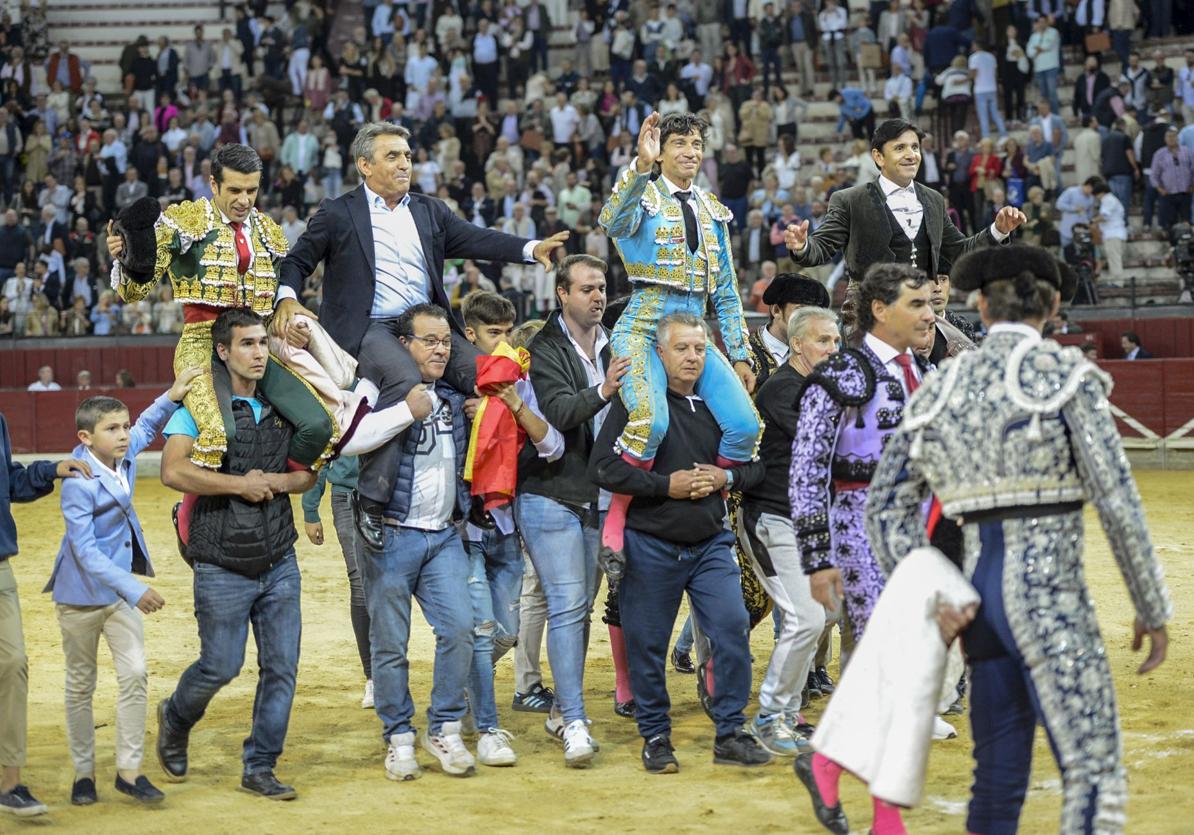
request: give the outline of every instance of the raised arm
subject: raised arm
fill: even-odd
[[[840,191],[834,193],[830,198],[829,205],[821,223],[811,235],[808,234],[809,221],[790,225],[786,233],[786,242],[793,259],[801,266],[818,266],[829,262],[846,246],[850,235],[850,211]]]

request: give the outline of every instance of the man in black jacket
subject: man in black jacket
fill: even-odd
[[[454,341],[444,380],[463,394],[473,393],[476,351],[464,336],[463,327],[455,317],[443,285],[444,258],[520,263],[537,261],[550,269],[550,253],[565,242],[567,232],[544,241],[531,241],[476,227],[458,217],[440,200],[410,191],[412,159],[408,130],[389,123],[366,124],[353,139],[351,154],[365,183],[341,197],[325,201],[280,267],[279,301],[273,324],[276,334],[284,335],[296,313],[306,311],[298,301],[306,279],[321,261],[326,265],[320,314],[324,328],[339,345],[360,360],[359,374],[379,385],[378,409],[399,402],[422,379],[416,364],[400,341],[395,326],[402,313],[420,303],[433,303],[447,311]],[[362,459],[358,491],[361,509],[357,524],[368,547],[380,551],[383,537],[382,507],[390,500],[399,448],[394,440]]]
[[[158,705],[157,756],[169,782],[182,782],[188,774],[188,733],[203,716],[211,699],[241,671],[250,622],[254,629],[260,674],[252,715],[252,730],[244,743],[242,789],[273,800],[293,800],[296,790],[279,782],[272,772],[283,749],[295,689],[301,630],[300,599],[301,580],[293,546],[297,538],[289,493],[303,493],[315,483],[312,471],[288,472],[288,443],[293,430],[256,392],[269,360],[268,337],[261,317],[246,308],[229,308],[213,322],[211,338],[219,359],[229,378],[236,431],[219,472],[199,467],[189,459],[199,429],[187,408],[178,409],[162,433],[168,437],[162,458],[161,477],[165,486],[199,497],[189,516],[189,531],[181,532],[187,559],[193,563],[195,608],[199,628],[200,656],[182,675],[173,694]]]
[[[736,486],[749,489],[763,479],[765,469],[761,460],[737,465],[731,472],[714,465],[722,432],[708,407],[695,393],[695,386],[704,368],[707,333],[703,320],[688,313],[665,315],[658,324],[656,348],[667,376],[670,423],[650,471],[632,465],[614,447],[629,418],[621,399],[614,402],[598,436],[589,464],[589,478],[604,490],[634,496],[626,519],[625,542],[627,565],[620,585],[621,621],[624,630],[639,731],[644,740],[642,759],[648,773],[674,773],[679,769],[670,740],[669,700],[664,677],[670,638],[682,596],[687,592],[696,617],[711,640],[718,685],[711,706],[716,728],[714,763],[754,766],[768,763],[772,756],[742,729],[751,683],[748,617],[742,598],[738,566],[733,553],[734,535],[725,528],[726,507],[722,492]]]
[[[596,592],[600,518],[610,499],[600,496],[587,471],[590,454],[611,400],[615,401],[630,360],[610,358],[608,333],[600,322],[606,306],[606,263],[592,256],[578,255],[565,258],[556,274],[556,296],[561,310],[550,314],[543,328],[528,346],[532,355],[531,381],[544,418],[564,435],[565,449],[563,456],[550,462],[524,447],[519,463],[519,482],[514,516],[547,599],[548,653],[556,688],[556,702],[545,728],[565,742],[565,765],[585,768],[596,750],[588,731],[583,696],[583,680],[589,616]]]

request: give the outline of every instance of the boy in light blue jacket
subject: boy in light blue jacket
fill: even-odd
[[[92,478],[64,481],[60,502],[67,528],[45,592],[52,592],[62,633],[65,658],[65,694],[68,741],[75,771],[71,803],[84,806],[96,802],[92,700],[96,682],[98,643],[101,635],[106,639],[115,663],[118,685],[116,729],[117,767],[115,789],[142,803],[159,803],[165,796],[141,774],[147,699],[147,678],[141,613],[151,614],[164,606],[164,598],[134,575],[154,576],[143,534],[132,501],[136,475],[136,455],[152,442],[182,401],[200,370],[186,370],[166,393],[156,399],[131,428],[127,406],[117,399],[99,396],[86,399],[75,412],[80,443],[73,455],[91,464]]]

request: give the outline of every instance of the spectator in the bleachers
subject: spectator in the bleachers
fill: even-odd
[[[1143,216],[1143,224],[1145,228],[1151,227],[1156,207],[1158,193],[1151,175],[1153,161],[1158,151],[1165,147],[1165,137],[1172,126],[1168,120],[1168,113],[1159,112],[1154,115],[1153,121],[1142,128],[1140,132],[1133,141],[1133,147],[1144,173]]]
[[[748,162],[740,158],[738,147],[728,143],[725,147],[725,159],[719,167],[719,194],[721,201],[733,212],[732,228],[737,231],[744,229],[749,202],[749,187],[754,175]]]
[[[19,218],[16,211],[10,208],[4,213],[4,223],[0,228],[0,286],[15,274],[17,265],[25,261],[30,257],[32,250],[32,240],[26,228],[18,222]]]
[[[875,68],[871,63],[863,58],[864,47],[869,47],[878,43],[877,37],[868,24],[868,17],[866,12],[860,11],[851,15],[851,31],[848,37],[849,54],[858,70],[860,86],[868,95],[873,95],[878,92],[878,88]]]
[[[303,182],[311,172],[320,164],[320,148],[319,141],[310,130],[310,122],[306,119],[300,119],[296,131],[288,134],[281,147],[280,159],[282,166],[289,166],[298,176]]]
[[[1190,222],[1191,193],[1194,189],[1194,156],[1189,149],[1178,144],[1178,130],[1171,126],[1165,131],[1165,146],[1157,151],[1152,158],[1150,178],[1153,186],[1157,190],[1159,222],[1162,229],[1169,229],[1177,222]]]
[[[186,44],[184,51],[183,64],[190,85],[199,90],[206,91],[210,89],[210,77],[215,61],[215,51],[211,43],[207,42],[204,37],[204,29],[202,25],[197,25],[193,30],[194,38]]]
[[[699,50],[693,50],[689,57],[689,61],[681,69],[679,74],[681,81],[688,85],[696,97],[690,96],[693,106],[708,106],[706,99],[709,94],[714,77],[714,72],[712,66],[703,60],[703,53]]]
[[[32,308],[25,317],[23,335],[27,337],[50,337],[57,336],[59,332],[59,311],[51,305],[46,295],[41,292],[35,292],[32,297]],[[58,390],[56,382],[51,384],[56,387],[51,389],[30,389],[33,390]]]
[[[114,206],[116,211],[120,211],[139,199],[148,195],[148,185],[140,179],[138,169],[130,164],[125,173],[125,180],[116,190]]]
[[[169,38],[165,36],[160,36],[157,41],[158,51],[155,59],[157,63],[157,92],[169,94],[172,98],[177,91],[180,78],[179,71],[181,60],[177,51],[171,44]]]
[[[243,88],[243,77],[246,73],[245,46],[230,28],[223,28],[221,35],[221,39],[214,47],[214,60],[213,69],[219,73],[219,80],[218,84],[220,92],[231,90],[238,99],[241,95]]]
[[[1158,47],[1153,53],[1154,67],[1150,70],[1148,111],[1152,115],[1164,112],[1169,113],[1173,111],[1176,74],[1166,63],[1164,51]]]
[[[44,178],[48,169],[48,159],[53,147],[53,139],[48,130],[45,122],[39,119],[33,123],[33,130],[25,139],[24,167],[25,178],[36,183]]]
[[[1033,32],[1028,41],[1026,51],[1033,65],[1033,74],[1041,95],[1049,104],[1053,113],[1060,113],[1060,102],[1058,96],[1058,84],[1061,71],[1061,39],[1058,30],[1052,26],[1049,17],[1041,16],[1036,18],[1033,24]]]
[[[119,332],[121,320],[121,308],[113,291],[105,290],[100,295],[98,301],[91,312],[91,320],[93,324],[93,334],[99,336],[114,335]]]
[[[753,209],[748,212],[746,226],[741,232],[740,245],[735,261],[739,274],[740,281],[749,281],[758,275],[762,262],[769,259],[772,252],[770,241],[770,232],[763,210]]]
[[[848,23],[847,10],[839,6],[836,0],[825,0],[817,18],[818,28],[821,34],[824,60],[828,68],[831,85],[838,89],[845,87],[847,80],[847,61],[846,38]]]
[[[159,160],[167,157],[169,153],[165,144],[161,141],[157,127],[152,122],[145,126],[129,153],[129,166],[152,177],[153,173],[158,169]]]
[[[83,297],[76,297],[70,305],[60,313],[60,331],[61,335],[69,337],[85,336],[91,331],[90,315]]]
[[[92,387],[92,373],[88,370],[84,369],[79,371],[76,376],[76,389],[83,391],[89,391]]]
[[[957,210],[962,221],[959,227],[963,232],[973,227],[970,205],[970,166],[975,154],[971,147],[969,134],[964,131],[954,132],[953,144],[946,157],[944,169],[949,200],[951,205]]]
[[[933,26],[926,34],[923,50],[925,67],[931,76],[935,76],[949,67],[954,58],[966,50],[968,43],[958,30],[939,21],[937,25]]]
[[[0,337],[6,337],[14,335],[17,331],[17,326],[16,317],[11,309],[7,297],[0,296]]]
[[[1102,139],[1099,128],[1099,122],[1095,116],[1091,115],[1083,119],[1083,127],[1075,136],[1073,142],[1075,179],[1080,182],[1085,182],[1091,177],[1101,175],[1101,149]]]
[[[1110,86],[1110,79],[1100,67],[1099,57],[1090,54],[1086,59],[1083,73],[1074,81],[1073,112],[1082,124],[1092,115],[1095,100],[1100,93]]]
[[[157,62],[149,55],[149,45],[147,41],[143,43],[138,42],[137,53],[133,60],[129,74],[131,80],[126,86],[126,91],[136,98],[142,111],[151,112],[156,102],[157,85],[158,81],[157,70]]]
[[[126,369],[121,369],[116,372],[114,381],[117,388],[135,388],[136,384],[130,371]]]
[[[32,87],[33,73],[31,65],[25,54],[24,48],[18,45],[12,48],[4,65],[0,69],[0,81],[13,80],[17,85],[20,95],[27,100],[30,96]]]
[[[34,283],[34,279],[28,275],[25,261],[20,261],[14,267],[13,274],[6,279],[3,287],[4,297],[8,302],[9,309],[15,317],[15,329],[18,334],[23,334],[25,317],[32,308],[32,298]]]
[[[1057,199],[1056,206],[1061,215],[1059,231],[1061,247],[1064,249],[1072,243],[1074,226],[1078,224],[1088,224],[1093,216],[1097,205],[1091,185],[1084,183],[1066,188]]]
[[[950,130],[955,132],[964,129],[973,103],[971,74],[965,57],[958,55],[953,58],[949,67],[935,76],[934,82],[941,90],[940,99],[943,103],[948,114]]]
[[[1121,347],[1124,353],[1124,359],[1130,361],[1151,359],[1154,358],[1152,353],[1142,346],[1141,339],[1135,332],[1127,331],[1122,334],[1121,339]]]
[[[57,391],[61,390],[61,386],[54,380],[54,371],[51,365],[43,365],[38,370],[36,380],[28,385],[27,390],[34,392],[42,392]]]
[[[76,54],[71,52],[69,43],[65,41],[59,44],[59,49],[48,58],[46,63],[47,83],[52,84],[59,81],[64,88],[77,95],[81,93],[83,88],[83,83],[90,69],[89,65]]]
[[[788,37],[792,47],[793,63],[797,72],[801,95],[805,98],[811,98],[814,92],[815,78],[814,56],[817,46],[817,20],[811,6],[806,6],[802,0],[792,0],[788,16]]]
[[[69,231],[67,225],[58,221],[59,213],[54,205],[46,205],[41,208],[40,215],[40,221],[34,229],[34,240],[35,248],[39,251],[45,248],[51,248],[61,253],[65,252],[67,235]]]
[[[913,97],[914,91],[912,81],[902,67],[893,62],[890,75],[884,86],[883,96],[888,105],[888,116],[910,120],[914,117],[913,108]]]
[[[766,164],[766,154],[770,141],[770,133],[774,111],[764,98],[764,91],[762,85],[756,85],[751,92],[750,98],[739,107],[739,140],[753,169],[755,176],[761,176]]]
[[[849,87],[831,90],[828,98],[839,106],[839,117],[836,129],[837,134],[842,134],[848,123],[854,138],[869,139],[875,128],[875,115],[871,102],[861,89]]]
[[[1131,208],[1134,179],[1141,179],[1141,170],[1130,141],[1124,131],[1124,123],[1122,119],[1117,119],[1107,134],[1101,141],[1101,173],[1114,193],[1127,210]]]
[[[285,55],[288,41],[284,32],[277,24],[275,18],[270,15],[263,15],[263,29],[258,43],[261,49],[264,73],[267,77],[282,79],[285,67]]]
[[[1132,50],[1123,66],[1119,77],[1121,81],[1126,81],[1131,85],[1125,100],[1125,104],[1136,107],[1139,112],[1144,112],[1149,107],[1149,92],[1151,80],[1151,73],[1141,65],[1141,56],[1138,51]]]
[[[1062,160],[1064,151],[1069,145],[1069,135],[1064,120],[1058,111],[1045,99],[1040,99],[1036,103],[1037,116],[1031,120],[1030,125],[1037,125],[1041,127],[1044,139],[1050,143],[1054,150],[1054,178],[1060,184],[1062,177]]]
[[[1004,162],[995,152],[994,143],[991,138],[985,137],[979,141],[978,152],[972,157],[969,169],[970,183],[970,197],[975,228],[982,228],[991,224],[983,222],[987,207],[996,189],[1003,190],[1000,178]]]
[[[978,113],[981,134],[985,137],[991,135],[990,130],[992,125],[997,129],[999,137],[1006,137],[1007,131],[997,105],[998,88],[997,75],[997,59],[984,43],[976,40],[972,45],[971,53],[968,62],[969,71],[973,79],[973,91],[975,106]]]
[[[12,199],[17,181],[17,162],[24,147],[24,139],[21,131],[15,119],[11,119],[7,108],[0,107],[0,188],[2,188],[4,201],[7,205]]]
[[[77,299],[83,299],[84,311],[89,314],[91,309],[98,299],[98,288],[95,277],[92,275],[90,262],[85,258],[80,257],[75,259],[72,264],[73,270],[71,279],[65,282],[59,307],[65,309],[75,304]]]

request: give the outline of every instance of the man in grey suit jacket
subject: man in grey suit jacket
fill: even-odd
[[[913,181],[921,162],[920,144],[925,132],[905,119],[889,119],[880,124],[871,140],[871,157],[881,171],[878,180],[833,193],[824,220],[810,237],[808,220],[787,226],[785,243],[799,266],[816,266],[828,262],[844,250],[850,282],[842,316],[849,319],[857,283],[874,262],[913,262],[929,276],[935,276],[942,261],[954,262],[969,250],[1006,241],[1011,232],[1027,219],[1023,213],[1011,206],[1002,209],[991,226],[968,238],[948,219],[942,194]]]

